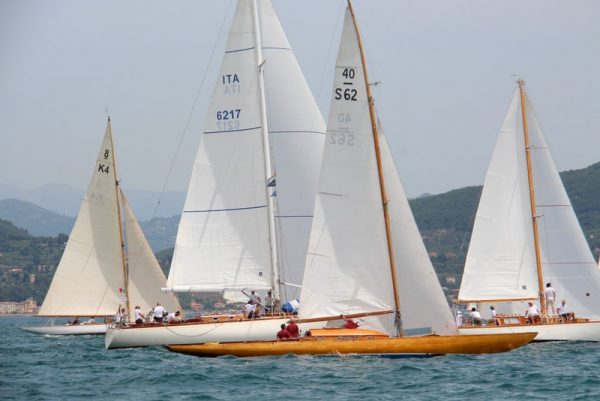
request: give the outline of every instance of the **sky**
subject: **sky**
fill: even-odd
[[[217,74],[235,3],[229,0],[130,0],[0,0],[0,184],[10,184],[26,190],[54,182],[85,190],[105,131],[107,110],[111,117],[120,175],[125,189],[186,191],[205,113]],[[560,0],[354,0],[354,5],[368,58],[371,80],[380,82],[375,92],[378,111],[409,198],[482,183],[497,135],[515,89],[517,76],[524,80],[539,121],[559,171],[582,168],[600,160],[600,2],[593,0],[564,1]],[[341,0],[272,1],[326,122],[332,88],[333,69],[341,32],[345,2]]]

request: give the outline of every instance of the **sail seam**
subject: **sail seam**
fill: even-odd
[[[291,48],[283,47],[262,47],[263,50],[283,50],[292,51],[292,49]]]
[[[305,130],[280,130],[278,131],[270,131],[268,132],[272,134],[287,133],[313,133],[317,134],[326,135],[326,132],[319,131]]]
[[[251,48],[247,48],[232,50],[226,51],[225,54],[227,54],[241,52],[253,50],[256,48],[254,47],[249,47]]]
[[[278,218],[311,218],[314,216],[310,215],[281,215],[277,216],[274,217]]]
[[[256,127],[248,128],[232,130],[216,131],[205,131],[202,133],[207,135],[210,134],[227,133],[231,133],[245,131],[253,130],[261,128],[260,126]]]
[[[217,212],[232,211],[249,210],[256,209],[265,208],[268,206],[266,205],[260,205],[258,206],[254,206],[238,208],[213,209],[197,210],[184,210],[183,213],[198,213]]]

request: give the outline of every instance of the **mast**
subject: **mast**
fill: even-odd
[[[119,233],[121,248],[121,254],[122,268],[124,279],[124,291],[126,299],[126,308],[128,315],[131,311],[130,309],[129,290],[129,278],[126,260],[124,238],[121,211],[121,204],[120,200],[121,198],[119,182],[117,177],[116,160],[114,153],[114,148],[112,136],[112,127],[109,115],[108,120],[110,142],[112,151],[113,173],[115,184],[117,207],[117,212],[119,228]]]
[[[384,215],[386,236],[393,292],[395,307],[395,324],[398,337],[403,335],[399,297],[397,285],[397,275],[396,271],[391,232],[391,226],[388,207],[389,201],[385,187],[378,134],[377,125],[377,121],[374,106],[374,101],[369,83],[365,52],[362,43],[361,37],[356,20],[351,0],[348,0],[348,7],[351,14],[355,30],[360,51],[361,59],[365,81],[372,129],[380,187],[380,191]]]
[[[529,139],[525,102],[526,102],[525,96],[524,81],[519,78],[518,82],[520,93],[522,118],[523,124],[524,139],[526,154],[528,179],[532,220],[533,227],[534,241],[538,282],[539,296],[541,308],[541,314],[545,313],[545,299],[543,296],[543,275],[541,263],[541,256],[538,231],[536,207],[532,167]]]
[[[266,103],[264,85],[264,72],[263,68],[265,61],[262,56],[262,48],[260,26],[258,15],[257,0],[252,0],[252,6],[253,14],[256,62],[258,67],[259,98],[263,144],[265,179],[265,187],[267,202],[267,209],[269,224],[269,230],[272,282],[274,302],[280,302],[280,296],[277,246],[274,210],[274,198],[271,194],[269,185],[271,180],[275,179],[271,162],[270,146],[268,124],[266,110]]]

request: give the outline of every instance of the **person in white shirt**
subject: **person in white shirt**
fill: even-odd
[[[566,301],[563,299],[561,303],[558,307],[557,309],[557,313],[562,320],[563,322],[567,322],[571,320],[573,320],[573,313],[569,312],[567,307],[566,305]]]
[[[135,318],[135,323],[138,324],[142,324],[144,321],[145,316],[144,315],[141,311],[141,307],[138,305],[137,305],[134,310]]]
[[[527,322],[532,324],[537,323],[539,323],[540,318],[539,311],[537,307],[533,302],[529,302],[528,305],[529,307],[525,315],[527,319]]]
[[[488,321],[488,324],[491,325],[495,325],[499,326],[500,325],[500,321],[497,317],[497,314],[494,306],[492,304],[490,307],[490,311],[489,313],[490,317]]]
[[[165,314],[165,310],[163,306],[159,303],[157,301],[157,304],[155,308],[154,309],[154,320],[155,322],[162,323],[164,314]]]
[[[475,307],[473,307],[470,314],[473,326],[474,325],[481,325],[482,322],[481,315],[477,310]]]
[[[127,324],[126,309],[123,307],[118,310],[118,311],[114,318],[114,321],[115,325],[120,326],[124,326]]]
[[[167,323],[174,323],[181,322],[180,313],[180,311],[175,311],[177,312],[172,312],[167,315]]]
[[[254,304],[252,300],[249,300],[244,309],[244,314],[247,318],[252,319],[250,318],[255,318],[256,310],[256,304]]]
[[[556,292],[555,290],[551,285],[551,283],[547,283],[543,293],[545,300],[546,306],[545,304],[546,309],[545,311],[546,315],[550,315],[550,310],[552,313],[552,315],[556,314],[555,305],[556,296]]]

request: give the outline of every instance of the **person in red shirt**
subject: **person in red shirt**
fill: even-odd
[[[286,326],[285,324],[281,324],[281,329],[277,334],[277,339],[280,340],[290,339],[290,334],[286,328]]]
[[[287,330],[290,336],[290,338],[299,338],[300,334],[300,331],[298,326],[296,323],[294,318],[291,318],[290,322],[287,327]]]
[[[344,328],[349,329],[356,329],[358,326],[358,324],[352,320],[350,319],[348,320],[347,320],[344,326]]]

